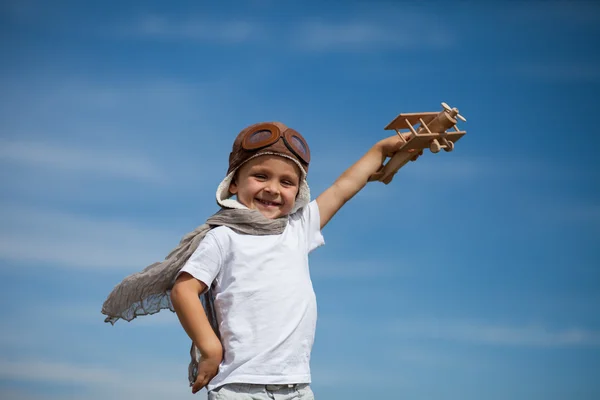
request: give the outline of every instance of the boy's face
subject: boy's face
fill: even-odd
[[[261,155],[247,162],[241,166],[230,186],[230,192],[236,195],[239,202],[251,209],[257,209],[266,217],[272,219],[289,214],[293,208],[300,184],[300,174],[299,167],[292,161],[283,157],[272,155]]]

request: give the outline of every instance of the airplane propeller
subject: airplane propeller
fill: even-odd
[[[455,116],[460,119],[464,122],[466,122],[466,120],[463,116],[459,114],[459,110],[456,108],[451,108],[447,103],[443,102],[441,104],[444,109],[448,111]]]

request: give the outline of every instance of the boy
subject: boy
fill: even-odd
[[[401,147],[402,142],[397,135],[380,141],[337,179],[333,185],[312,201],[306,180],[310,159],[309,146],[300,134],[280,123],[259,123],[246,128],[236,138],[229,160],[229,169],[217,192],[217,202],[224,208],[259,211],[267,220],[283,222],[283,229],[274,234],[251,235],[241,233],[227,226],[217,226],[210,230],[178,273],[171,294],[171,300],[181,324],[202,356],[192,388],[193,394],[206,386],[210,399],[270,399],[277,395],[278,399],[313,399],[309,363],[316,324],[316,302],[308,267],[308,253],[325,243],[320,231],[342,206],[356,194],[381,167],[385,160]],[[218,329],[214,331],[198,298],[211,288]]]

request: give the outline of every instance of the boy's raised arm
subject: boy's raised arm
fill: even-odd
[[[320,218],[320,225],[322,229],[342,206],[363,188],[367,183],[369,178],[380,169],[386,158],[392,155],[404,144],[396,134],[378,142],[362,157],[342,174],[330,187],[317,197],[316,201],[319,208]]]

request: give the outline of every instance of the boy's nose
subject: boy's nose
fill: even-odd
[[[268,182],[264,189],[266,191],[269,193],[277,194],[279,191],[279,187],[277,183],[275,182]]]

